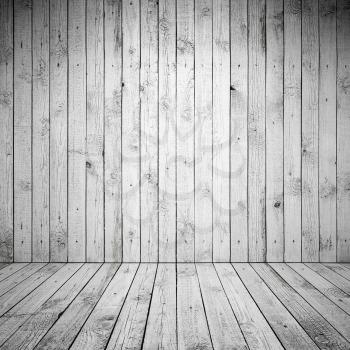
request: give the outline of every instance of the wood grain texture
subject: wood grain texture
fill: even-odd
[[[177,161],[176,150],[177,152],[176,143],[177,128],[176,121],[176,68],[176,2],[169,0],[160,0],[159,5],[159,104],[159,210],[159,262],[176,262],[176,223],[177,217],[176,204],[176,167]]]
[[[319,3],[319,38],[320,42],[319,73],[319,209],[320,231],[320,261],[336,261],[337,241],[336,234],[337,230],[336,225],[336,161],[337,155],[336,126],[337,122],[336,117],[337,110],[336,103],[337,56],[336,25],[336,1],[327,1],[321,0]]]
[[[68,257],[69,261],[85,261],[86,257],[86,208],[85,204],[86,182],[86,45],[85,41],[86,21],[86,3],[79,0],[69,1],[68,36],[69,58],[69,79],[68,83],[69,101],[68,142],[68,226],[69,230],[68,241]]]
[[[87,111],[86,118],[86,148],[87,152],[86,159],[86,261],[93,262],[99,262],[104,260],[104,150],[104,78],[105,74],[104,69],[104,0],[88,0],[86,12],[86,55],[87,59],[86,64],[87,76],[86,85]]]
[[[122,261],[122,194],[121,181],[122,177],[121,158],[122,131],[121,126],[122,61],[122,2],[118,0],[104,2],[105,14],[104,26],[105,50],[105,77],[113,77],[113,79],[104,79],[105,109],[105,117],[104,122],[105,126],[104,167],[105,177],[104,182],[105,196],[104,200],[105,214],[105,261]]]
[[[231,94],[230,133],[230,213],[231,219],[230,227],[231,233],[231,261],[248,261],[248,193],[247,188],[248,154],[247,121],[248,113],[248,34],[247,1],[241,0],[230,2],[231,7],[230,12],[230,45],[231,67],[231,83],[230,90]]]
[[[266,9],[264,0],[250,0],[248,8],[248,58],[249,62],[248,75],[248,184],[248,251],[249,261],[264,261],[266,258],[266,204],[265,181],[265,159],[266,155],[265,124],[266,120],[265,109],[265,102],[266,82],[265,73],[266,35],[265,31],[266,21]]]
[[[284,212],[283,183],[283,94],[283,77],[284,71],[283,56],[284,52],[283,31],[283,2],[274,0],[267,0],[266,3],[266,241],[267,261],[283,261],[284,249]]]
[[[49,26],[50,16],[50,4],[48,0],[34,0],[32,10],[33,24],[33,112],[32,110],[33,128],[32,142],[33,152],[33,210],[32,214],[33,230],[33,245],[32,259],[34,262],[43,261],[48,261],[50,252],[50,239],[49,235],[50,229],[50,152],[50,82],[55,82],[54,76],[50,76],[50,30]]]
[[[67,246],[68,242],[67,221],[67,187],[68,183],[67,174],[68,158],[67,153],[68,121],[67,113],[68,103],[67,86],[68,56],[67,47],[68,43],[67,20],[67,0],[58,0],[60,1],[50,2],[50,261],[67,261]]]
[[[13,1],[9,0],[1,0],[0,5],[0,77],[0,151],[0,246],[0,261],[13,261],[13,163],[13,77],[13,18]]]
[[[212,89],[213,97],[213,108],[212,112],[213,118],[213,137],[212,141],[213,145],[213,162],[212,166],[213,186],[212,192],[213,202],[213,227],[212,231],[213,239],[213,261],[229,262],[230,258],[230,150],[230,2],[227,0],[213,0],[213,31],[212,35],[213,47],[213,73]]]
[[[349,237],[350,225],[349,217],[350,207],[350,193],[349,189],[350,177],[350,140],[350,120],[348,117],[350,110],[350,101],[349,97],[350,89],[350,37],[347,29],[350,24],[350,6],[349,1],[342,0],[337,2],[337,100],[337,262],[349,261],[350,253],[350,241]]]
[[[182,262],[194,262],[195,247],[194,242],[195,229],[194,214],[194,85],[195,81],[194,76],[194,0],[179,0],[177,3],[177,25],[176,29],[177,33],[177,71],[176,80],[177,84],[176,127],[177,134],[176,139],[177,150],[176,163],[177,170],[176,170],[177,230],[177,261]]]
[[[32,258],[32,168],[31,160],[32,156],[32,97],[32,15],[31,11],[32,5],[31,1],[26,2],[19,0],[13,1],[14,9],[14,63],[14,77],[13,122],[14,133],[13,144],[13,172],[13,192],[14,207],[13,211],[14,219],[14,261],[25,261],[30,262]]]
[[[296,261],[301,261],[301,154],[301,1],[297,0],[286,0],[284,3],[284,41],[285,45],[284,52],[284,235],[285,247],[284,260],[289,262]]]
[[[123,15],[122,25],[123,35],[123,59],[122,120],[122,196],[123,200],[122,204],[123,236],[123,261],[127,262],[134,261],[140,261],[140,152],[140,5],[139,1],[131,1],[129,2],[124,2],[122,7]]]

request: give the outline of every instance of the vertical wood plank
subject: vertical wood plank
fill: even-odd
[[[86,172],[86,260],[92,262],[100,262],[104,260],[104,161],[103,157],[104,147],[104,24],[103,20],[104,14],[103,0],[87,0],[86,35],[86,55],[87,59],[86,66],[87,73],[86,90],[87,102],[86,119],[87,117],[86,130],[87,134],[86,141],[87,149]]]
[[[300,0],[285,0],[284,5],[284,41],[285,45],[284,52],[284,219],[285,231],[284,235],[285,245],[285,252],[284,257],[285,261],[301,261],[301,4]]]
[[[230,185],[231,235],[231,261],[248,261],[248,230],[247,177],[247,157],[248,153],[247,144],[248,82],[248,60],[247,1],[244,0],[230,1],[231,8],[230,15],[231,34],[230,43],[231,49],[230,53],[231,57],[231,106],[230,147]]]
[[[67,4],[66,0],[50,1],[50,261],[67,261],[67,256],[67,184],[67,97]]]
[[[318,82],[319,66],[318,3],[318,1],[308,0],[303,0],[302,5],[302,260],[315,262],[319,261],[319,218],[318,195],[318,109],[318,97],[319,86]]]
[[[250,0],[248,7],[248,51],[249,59],[248,82],[249,89],[248,96],[248,204],[248,247],[249,261],[264,261],[266,257],[265,196],[265,92],[265,52],[266,48],[265,17],[265,0]]]
[[[349,189],[350,183],[350,121],[349,117],[350,109],[350,101],[349,97],[350,91],[350,37],[349,33],[350,19],[350,4],[348,0],[339,0],[337,3],[337,50],[338,54],[337,75],[337,261],[341,262],[350,260],[350,222],[349,218],[350,208],[350,193]]]
[[[9,0],[0,0],[0,77],[1,75],[0,84],[0,243],[0,261],[13,261],[13,1]]]
[[[121,216],[122,210],[121,203],[122,199],[121,194],[121,141],[122,137],[121,128],[121,90],[122,68],[122,2],[118,0],[111,1],[107,0],[104,2],[105,10],[105,105],[105,157],[104,159],[105,175],[105,261],[109,262],[122,260],[122,223]]]
[[[176,108],[177,114],[176,118],[177,144],[177,190],[176,194],[177,198],[177,261],[182,262],[194,261],[194,0],[177,0],[177,103]]]
[[[85,199],[86,185],[86,76],[86,44],[85,42],[86,2],[79,0],[69,0],[68,36],[69,58],[69,72],[68,91],[69,95],[68,160],[68,229],[69,227],[68,257],[69,261],[85,261],[86,245]]]
[[[283,35],[283,2],[276,0],[267,0],[266,5],[266,222],[267,254],[267,261],[283,261],[284,246],[283,199],[283,52],[284,48]]]
[[[122,105],[122,131],[123,135],[122,140],[122,162],[123,218],[123,262],[140,261],[140,90],[139,84],[140,72],[140,5],[139,1],[125,1],[122,8],[123,14],[122,28],[123,32],[123,82]]]
[[[32,151],[31,145],[32,141],[32,45],[32,1],[26,1],[16,0],[14,3],[14,109],[14,261],[31,261],[32,257],[31,251],[32,241]]]
[[[319,209],[320,231],[320,261],[336,261],[336,143],[336,72],[337,62],[336,39],[336,0],[320,0],[319,5],[319,36],[320,40],[319,85]]]
[[[176,262],[176,257],[176,168],[176,2],[169,0],[160,0],[159,3],[159,107],[159,262]]]
[[[213,122],[212,109],[212,18],[212,0],[203,0],[201,1],[195,1],[195,135],[194,133],[195,141],[195,260],[201,262],[207,262],[212,261],[212,248],[213,238],[212,234],[213,224],[212,218],[213,210],[212,202],[213,198],[212,183],[212,126]]]
[[[49,13],[50,5],[48,0],[34,0],[33,3],[33,111],[33,138],[32,142],[33,150],[33,252],[33,262],[49,261],[49,245],[50,219],[49,208],[50,160],[49,153],[50,141],[50,118],[49,114],[50,110],[50,84],[49,77],[50,73],[49,20]]]
[[[230,5],[229,0],[213,0],[213,89],[213,191],[213,260],[220,262],[228,262],[230,259],[230,197],[230,128]]]
[[[141,244],[141,261],[145,262],[158,261],[158,153],[158,0],[141,0],[141,35],[140,39],[141,43],[140,91],[140,98],[141,106],[140,110],[141,122],[140,136],[141,148],[140,162],[141,162]]]

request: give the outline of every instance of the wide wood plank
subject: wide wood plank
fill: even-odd
[[[50,4],[48,0],[34,0],[32,5],[33,27],[33,116],[33,127],[32,136],[33,158],[33,233],[33,262],[49,261],[49,246],[50,216],[49,212],[50,180],[50,154],[49,150],[50,144],[50,82],[50,51],[49,42],[50,38],[49,17]],[[56,81],[52,79],[53,83]]]
[[[13,62],[13,17],[13,0],[0,0],[0,54],[1,58],[0,63],[0,136],[0,228],[0,261],[13,261],[13,87]]]
[[[342,290],[350,295],[350,281],[336,271],[326,265],[327,267],[324,266],[319,264],[309,263],[311,264],[307,264],[307,266],[332,283]]]
[[[284,306],[276,297],[250,265],[246,264],[233,264],[234,267],[240,278],[262,312],[282,344],[285,348],[312,349],[316,349],[318,348],[295,319]],[[263,264],[255,264],[259,266]]]
[[[265,164],[265,123],[266,119],[265,112],[265,99],[266,81],[264,72],[265,72],[266,39],[265,32],[266,21],[265,4],[265,0],[250,0],[248,8],[248,58],[249,62],[248,73],[248,161],[248,210],[249,214],[248,219],[248,251],[249,261],[264,261],[266,257],[266,222]]]
[[[284,41],[285,45],[284,50],[284,231],[285,251],[284,256],[284,260],[289,262],[294,261],[301,261],[301,140],[300,142],[301,134],[301,2],[293,0],[285,0],[284,5]]]
[[[29,264],[26,263],[13,263],[3,267],[0,271],[0,282],[7,278],[17,271],[18,271]]]
[[[177,90],[176,119],[176,128],[177,134],[176,139],[177,151],[176,162],[177,166],[176,177],[177,223],[177,236],[176,240],[177,250],[177,261],[182,262],[194,262],[194,152],[194,0],[178,0],[177,3],[176,31],[177,39],[176,64],[176,86]]]
[[[336,0],[320,0],[319,3],[319,61],[319,117],[319,209],[320,231],[320,261],[336,261],[336,198],[336,148],[337,144],[336,137],[336,113],[337,109],[336,102],[336,81],[337,77],[336,68],[337,63],[336,34]]]
[[[196,264],[196,269],[198,277],[209,329],[214,349],[248,349],[246,342],[243,336],[234,314],[231,308],[222,286],[214,268],[213,264]]]
[[[0,287],[0,295],[2,295],[13,288],[27,278],[40,269],[46,264],[43,263],[39,263],[35,264],[29,264],[24,267],[11,275],[3,281],[1,282]]]
[[[159,0],[159,67],[159,249],[159,262],[176,262],[176,257],[176,159],[176,132],[177,128],[176,123],[176,2],[169,0]]]
[[[104,167],[103,163],[104,143],[104,28],[103,24],[104,10],[104,0],[88,0],[86,12],[86,55],[87,59],[86,66],[87,73],[86,90],[87,97],[86,132],[86,148],[87,150],[86,161],[86,261],[91,262],[102,262],[104,259]]]
[[[108,342],[107,350],[116,349],[141,349],[146,325],[148,315],[148,311],[152,295],[153,286],[157,268],[157,264],[141,264],[138,270],[125,302],[124,306],[120,313],[117,323]]]
[[[68,280],[81,266],[81,264],[67,264],[55,273],[31,293],[19,303],[0,318],[0,346],[37,310],[40,306]]]
[[[85,41],[86,21],[86,2],[78,0],[69,0],[68,19],[69,77],[68,85],[69,101],[68,144],[68,225],[69,229],[68,244],[68,261],[85,261],[86,257],[86,208],[85,204],[86,182],[86,73],[86,45]]]
[[[122,9],[123,15],[122,25],[123,37],[123,63],[122,118],[122,181],[123,233],[123,261],[127,262],[140,261],[140,89],[139,85],[140,65],[140,1],[123,1],[123,5]]]
[[[205,313],[195,266],[194,264],[177,264],[177,318],[178,332],[178,348],[183,349],[192,349],[200,347],[202,349],[213,349]]]
[[[33,274],[21,283],[0,297],[0,316],[4,315],[8,311],[19,302],[39,286],[64,265],[61,263],[53,263],[46,265],[38,271]]]
[[[173,350],[177,349],[177,332],[176,309],[176,264],[159,264],[158,266],[156,278],[152,295],[152,301],[150,307],[145,333],[143,345],[143,349],[166,349]]]
[[[111,281],[86,322],[80,331],[70,348],[71,349],[91,349],[96,350],[101,349],[105,349],[115,323],[121,310],[135,275],[138,268],[138,264],[123,264],[118,270]]]
[[[230,24],[230,4],[229,0],[213,0],[213,32],[212,36],[213,44],[213,80],[212,84],[213,100],[213,166],[213,195],[213,261],[229,262],[230,258],[230,191],[227,190],[230,188]]]
[[[214,264],[216,270],[230,304],[247,343],[250,349],[283,349],[283,347],[262,313],[240,279],[236,272],[233,268],[231,264]]]
[[[230,134],[230,208],[231,222],[230,226],[231,234],[231,261],[239,261],[243,262],[248,260],[248,222],[247,218],[248,212],[247,171],[248,147],[247,141],[248,99],[248,34],[247,1],[244,0],[230,1],[230,46],[231,68],[231,84],[230,88],[231,96],[231,112],[230,117],[231,121]]]
[[[256,271],[272,291],[279,299],[311,338],[315,344],[324,349],[348,349],[349,344],[316,310],[311,307],[309,303],[305,300],[269,266],[265,264],[254,264],[253,266]],[[310,346],[303,342],[301,346]]]
[[[319,261],[319,224],[318,179],[318,116],[319,106],[318,102],[319,82],[319,43],[318,2],[311,0],[304,0],[302,3],[302,133],[301,137],[302,147],[302,261],[310,261],[315,262]]]
[[[278,0],[267,0],[266,3],[266,229],[267,261],[283,261],[284,245],[284,228],[283,209],[284,205],[283,196],[283,76],[284,72],[283,59],[284,50],[283,35],[283,2]]]
[[[336,272],[343,277],[349,280],[350,280],[350,270],[349,268],[350,266],[346,264],[341,264],[327,263],[322,264],[324,265],[333,271]]]
[[[28,315],[29,317],[22,325],[2,346],[3,349],[33,349],[40,340],[48,331],[59,318],[85,285],[96,272],[101,265],[90,263],[83,266],[54,294],[31,315]]]
[[[212,21],[212,0],[203,0],[199,2],[195,0],[195,74],[195,123],[194,128],[195,146],[195,251],[195,261],[204,262],[212,261],[213,226],[212,217],[213,210],[212,173],[212,125],[213,121],[212,110]]]
[[[79,331],[89,316],[98,301],[119,267],[119,264],[104,263],[89,282],[69,306],[66,310],[40,341],[37,345],[37,348],[44,349],[68,349],[75,339]]]
[[[341,334],[349,341],[350,339],[350,330],[348,326],[350,323],[350,316],[333,303],[309,283],[299,275],[294,272],[290,267],[283,264],[273,263],[271,265],[286,282],[292,287],[318,312]]]
[[[67,0],[50,1],[50,111],[50,261],[67,261],[67,246],[68,242],[67,223],[67,187],[68,183],[67,174],[68,159],[67,152],[67,129],[68,125],[67,118],[68,107],[67,82],[68,62],[67,47],[68,43],[67,20]]]
[[[113,79],[107,78],[104,79],[104,90],[105,98],[104,102],[105,114],[105,138],[104,167],[105,177],[104,181],[105,195],[104,199],[105,213],[105,262],[122,261],[122,216],[121,167],[121,142],[122,134],[121,123],[122,57],[122,2],[118,0],[104,1],[105,15],[104,25],[105,51],[105,66],[104,71],[105,77],[113,77]]]
[[[158,0],[141,0],[140,4],[140,25],[142,29],[140,38],[141,46],[140,91],[140,101],[141,105],[140,110],[140,151],[141,173],[140,178],[141,214],[141,261],[145,262],[158,261],[158,150],[158,43]]]
[[[350,119],[348,118],[350,111],[350,98],[349,100],[350,87],[349,83],[350,79],[350,37],[348,31],[350,24],[350,6],[348,0],[339,0],[337,3],[337,94],[337,262],[348,262],[350,258],[350,241],[349,237],[350,225],[349,215],[350,209],[350,193],[349,189],[350,175]]]
[[[293,263],[288,265],[299,274],[306,280],[316,288],[323,294],[350,315],[350,295],[346,294],[344,291],[337,287],[326,279],[321,276],[306,265],[299,263]],[[350,281],[348,284],[348,290],[350,294]]]
[[[14,133],[13,146],[13,172],[13,192],[14,208],[13,212],[14,218],[14,261],[23,261],[30,262],[32,258],[32,168],[31,162],[32,154],[32,141],[31,137],[32,131],[32,37],[32,15],[31,2],[27,2],[20,0],[13,1],[14,21],[14,76],[13,87],[15,92],[13,103],[13,129]]]

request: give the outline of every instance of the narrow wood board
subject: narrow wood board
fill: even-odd
[[[28,265],[27,263],[13,263],[3,267],[0,271],[0,282],[7,278],[16,272]]]
[[[151,350],[154,349],[166,349],[173,350],[177,349],[177,337],[176,302],[176,264],[158,264],[157,272],[152,297],[142,348]]]

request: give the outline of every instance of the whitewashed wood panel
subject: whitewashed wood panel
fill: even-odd
[[[141,44],[140,90],[140,159],[141,167],[140,184],[141,208],[140,212],[141,236],[141,261],[148,262],[158,260],[158,151],[158,0],[141,0],[140,16],[141,36],[140,40]]]
[[[172,262],[176,261],[176,220],[177,216],[176,209],[176,132],[177,128],[176,119],[176,2],[169,0],[160,0],[159,5],[159,79],[159,173],[159,262]]]
[[[350,261],[350,222],[349,218],[350,208],[350,193],[349,189],[350,181],[350,121],[349,117],[350,109],[350,100],[349,96],[350,90],[350,37],[348,29],[350,25],[350,6],[349,1],[343,0],[337,2],[337,50],[338,57],[337,64],[337,240],[337,261]]]
[[[14,4],[14,96],[14,113],[13,120],[14,136],[13,143],[14,151],[13,153],[14,173],[13,177],[14,185],[14,261],[31,261],[32,257],[32,151],[32,34],[32,1],[27,1],[15,0]]]
[[[284,3],[284,107],[284,230],[285,252],[284,257],[285,261],[301,261],[301,154],[301,2],[298,0],[285,0]]]
[[[266,243],[267,261],[283,261],[284,247],[283,182],[283,76],[284,72],[283,59],[284,46],[283,37],[283,2],[278,0],[267,0],[266,3]]]
[[[32,244],[33,248],[32,257],[32,261],[49,261],[49,256],[50,208],[50,147],[50,80],[50,42],[49,16],[50,4],[48,0],[33,0],[32,16],[33,20],[33,108],[32,114],[33,126],[32,136],[33,158],[32,162],[33,166],[33,210],[32,214],[33,230],[33,240]]]
[[[176,129],[177,133],[176,142],[177,147],[176,164],[177,169],[176,174],[177,226],[177,261],[182,262],[194,261],[194,157],[194,0],[177,0],[177,68],[176,85],[177,89],[176,120]]]
[[[213,233],[213,261],[229,262],[230,258],[230,150],[230,4],[229,0],[213,0],[213,31],[212,35],[213,47],[213,79],[212,84],[213,102],[212,112],[213,118],[213,154],[212,175],[213,186],[212,190],[213,204]]]
[[[336,147],[337,143],[336,138],[336,78],[337,61],[336,22],[336,1],[320,0],[319,5],[319,36],[320,44],[319,51],[320,55],[319,60],[319,145],[319,209],[320,231],[320,261],[336,261],[336,216]]]
[[[123,36],[123,59],[122,120],[122,182],[123,200],[122,204],[123,230],[123,262],[140,261],[140,28],[140,3],[137,1],[125,1],[122,8],[123,14],[122,24]]]
[[[248,165],[247,160],[248,155],[247,142],[248,90],[248,42],[247,1],[243,0],[239,0],[230,2],[230,29],[231,83],[230,89],[231,93],[231,109],[230,118],[231,122],[230,131],[230,213],[231,245],[231,261],[248,261],[248,211],[247,170]]]
[[[86,21],[86,2],[79,0],[70,0],[68,13],[69,15],[68,22],[69,74],[68,89],[69,98],[68,143],[68,226],[69,232],[68,239],[68,257],[69,261],[85,261],[86,257],[86,208],[85,204],[86,182],[86,45],[85,41]]]
[[[318,146],[318,139],[319,135],[318,122],[318,116],[319,106],[318,102],[319,94],[319,65],[318,2],[307,0],[302,1],[302,261],[319,261],[319,221],[318,170]]]
[[[266,38],[265,27],[266,25],[265,0],[250,0],[248,8],[248,58],[249,62],[248,77],[248,175],[248,256],[250,261],[264,261],[266,257],[266,204],[265,181],[265,149],[266,145],[265,132],[265,97],[266,85],[265,70]]]
[[[105,199],[104,203],[105,209],[105,261],[122,261],[122,216],[121,167],[121,140],[122,136],[121,123],[121,100],[122,58],[122,2],[118,0],[109,1],[105,0],[104,4],[105,8],[104,33],[105,43],[105,66],[104,71],[105,77],[104,82],[105,106],[105,126],[104,131],[105,135],[104,167],[105,177],[104,181],[105,191]]]
[[[195,85],[194,89],[195,93],[195,123],[194,128],[195,146],[195,157],[194,161],[195,165],[195,261],[202,262],[207,262],[212,260],[213,225],[212,216],[213,209],[212,172],[212,126],[213,122],[212,109],[212,22],[212,0],[204,0],[195,2]]]
[[[104,260],[104,160],[103,156],[104,150],[104,44],[104,4],[103,0],[87,0],[86,19],[86,95],[87,102],[86,117],[86,147],[87,151],[86,160],[86,261],[95,262],[99,262]]]
[[[13,261],[13,149],[13,54],[13,0],[0,0],[0,58],[0,123],[0,243],[0,261]]]

